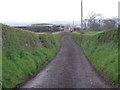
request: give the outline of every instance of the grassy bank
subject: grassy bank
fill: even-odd
[[[118,80],[118,34],[116,29],[113,30],[105,32],[93,32],[93,34],[89,32],[87,33],[82,34],[77,32],[73,33],[74,39],[82,48],[84,52],[89,59],[95,67],[96,68],[100,71],[102,72],[108,77],[115,83],[120,83],[120,80]]]
[[[59,33],[47,34],[38,34],[33,32],[27,31],[25,31],[21,29],[14,28],[9,26],[3,25],[2,30],[3,45],[2,60],[2,65],[3,69],[2,71],[3,75],[2,82],[3,85],[1,86],[4,88],[12,88],[16,86],[18,84],[24,81],[24,79],[28,76],[33,74],[34,73],[49,62],[49,61],[53,59],[56,54],[57,53],[60,46],[60,40],[59,42],[60,36],[60,34]]]

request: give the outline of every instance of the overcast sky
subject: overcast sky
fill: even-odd
[[[81,14],[81,10],[80,6],[81,4],[81,0],[0,0],[0,22],[4,23],[5,22],[44,22],[61,21],[72,21],[73,19],[73,18],[78,21],[79,19],[80,21]],[[118,15],[118,1],[120,1],[120,0],[83,0],[83,6],[84,14],[84,18],[86,18],[89,12],[90,13],[92,11],[96,13],[102,13],[105,18],[109,18],[115,16],[117,17]]]

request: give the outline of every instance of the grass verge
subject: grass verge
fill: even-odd
[[[119,80],[118,75],[120,75],[118,72],[118,30],[114,29],[115,30],[106,31],[108,32],[96,33],[89,33],[85,34],[87,33],[82,34],[77,32],[73,33],[73,37],[76,42],[82,47],[84,52],[88,58],[97,69],[102,72],[116,84],[120,84],[120,78]]]
[[[53,59],[53,58],[56,54],[58,51],[60,47],[60,35],[59,33],[49,34],[38,34],[33,32],[27,31],[23,31],[25,30],[15,28],[5,25],[3,25],[2,30],[3,46],[2,51],[2,69],[3,67],[2,74],[3,78],[2,79],[2,87],[5,88],[13,88],[18,84],[24,81],[27,76],[31,75],[48,63],[49,61]]]

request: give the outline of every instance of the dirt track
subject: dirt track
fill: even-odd
[[[96,73],[93,69],[83,53],[81,48],[73,41],[70,35],[66,34],[64,34],[61,40],[62,44],[61,48],[58,54],[57,55],[54,60],[49,63],[46,68],[43,69],[37,76],[26,83],[22,88],[109,88],[110,86],[97,74]]]

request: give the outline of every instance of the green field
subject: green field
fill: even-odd
[[[76,42],[81,46],[84,52],[88,58],[97,69],[102,72],[109,78],[113,81],[113,83],[117,84],[119,83],[120,85],[120,79],[118,77],[118,31],[119,30],[115,29],[113,30],[112,30],[104,32],[88,32],[83,34],[79,32],[77,32],[73,33],[73,37]]]
[[[25,30],[15,28],[5,25],[3,25],[2,30],[3,46],[2,51],[3,49],[2,56],[2,68],[3,68],[2,72],[3,76],[2,81],[2,87],[5,88],[13,88],[18,84],[24,81],[26,77],[27,77],[34,74],[37,71],[44,66],[51,60],[52,60],[58,51],[60,47],[60,35],[59,33],[47,34],[38,34],[33,32],[27,31],[23,31]]]

